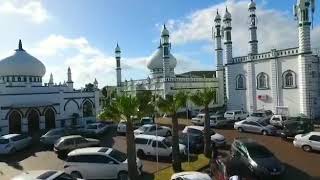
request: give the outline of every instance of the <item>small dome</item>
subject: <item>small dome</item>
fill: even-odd
[[[248,5],[248,8],[251,9],[255,9],[256,7],[256,3],[252,0],[251,1]]]
[[[115,52],[121,52],[121,50],[117,42],[117,45],[115,49]]]
[[[20,39],[19,43],[19,47],[14,54],[0,61],[0,76],[20,75],[27,76],[34,76],[41,77],[45,75],[46,69],[43,63],[39,60],[29,54],[22,48],[22,44]]]
[[[220,21],[221,19],[221,17],[218,11],[218,9],[214,20],[216,21]]]
[[[163,48],[160,46],[151,56],[149,60],[147,62],[147,66],[150,70],[157,69],[163,69]],[[173,68],[172,69],[176,67],[177,61],[175,57],[170,53],[169,56],[169,68]]]
[[[227,8],[226,7],[226,11],[223,18],[225,19],[223,20],[231,20],[231,15]]]
[[[164,24],[161,34],[161,36],[169,36],[169,32],[168,29],[167,29],[165,24]]]

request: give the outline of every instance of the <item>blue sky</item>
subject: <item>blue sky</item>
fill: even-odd
[[[96,78],[100,83],[100,87],[107,84],[115,85],[115,75],[113,53],[116,43],[118,41],[123,53],[123,69],[124,79],[137,79],[146,78],[149,72],[145,65],[146,61],[158,45],[159,34],[163,23],[167,24],[172,36],[172,50],[178,61],[176,72],[180,72],[192,70],[215,70],[214,42],[211,38],[211,29],[216,8],[223,16],[225,6],[228,6],[233,16],[233,27],[234,55],[245,55],[247,51],[247,8],[248,0],[203,0],[199,1],[171,0],[152,1],[148,0],[59,0],[0,0],[0,7],[0,52],[1,58],[8,55],[16,48],[19,37],[23,40],[24,48],[33,55],[40,59],[46,66],[47,72],[45,76],[45,81],[52,71],[56,83],[63,82],[66,78],[67,67],[71,66],[76,87],[84,86],[84,83],[92,82]],[[297,30],[291,11],[294,0],[257,0],[259,51],[267,51],[273,48],[285,48],[297,45]],[[319,15],[315,14],[315,26],[313,30],[314,42],[320,41],[319,28]]]

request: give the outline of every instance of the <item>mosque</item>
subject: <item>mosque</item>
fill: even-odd
[[[43,83],[42,79],[46,72],[46,69],[43,63],[25,51],[20,40],[19,45],[14,54],[0,61],[0,134],[15,133],[34,133],[41,130],[48,130],[52,128],[61,127],[83,123],[87,120],[95,119],[95,115],[99,112],[99,93],[97,80],[94,84],[94,91],[90,92],[79,90],[75,90],[73,86],[72,76],[70,67],[67,71],[67,81],[62,84],[55,84],[51,73],[49,83]]]
[[[263,51],[258,51],[257,26],[256,6],[255,2],[251,0],[248,6],[248,11],[249,21],[248,30],[250,39],[248,39],[248,53],[243,56],[237,57],[233,57],[232,48],[232,17],[230,12],[226,9],[223,19],[218,12],[214,20],[215,24],[215,41],[216,49],[217,69],[225,69],[225,76],[227,107],[229,110],[234,109],[242,109],[246,111],[253,112],[259,110],[271,110],[275,113],[283,114],[291,116],[297,116],[301,114],[311,118],[318,118],[320,115],[320,57],[312,50],[310,39],[311,39],[310,30],[312,22],[312,18],[315,8],[315,1],[311,0],[298,0],[293,9],[294,15],[297,21],[297,27],[298,35],[297,39],[298,43],[298,47],[290,47],[283,49],[274,49]],[[275,39],[275,45],[277,40]]]

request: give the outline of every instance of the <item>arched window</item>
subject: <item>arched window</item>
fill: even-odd
[[[244,75],[240,74],[236,77],[236,89],[242,90],[240,89],[245,89],[245,79]]]
[[[269,79],[267,74],[263,72],[261,74],[260,72],[257,76],[257,89],[268,89],[269,87]]]
[[[289,70],[288,70],[284,72],[282,76],[283,76],[283,88],[296,88],[296,75],[293,71]]]

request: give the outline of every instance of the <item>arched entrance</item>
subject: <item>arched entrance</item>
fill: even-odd
[[[56,127],[55,124],[55,113],[52,108],[50,108],[46,110],[44,116],[45,114],[45,126],[46,130],[49,130]]]
[[[22,117],[20,113],[18,111],[14,111],[10,113],[9,118],[9,133],[21,133],[21,121]]]
[[[91,102],[89,101],[85,101],[83,104],[83,117],[89,117],[93,116],[93,106]]]
[[[28,118],[28,132],[31,134],[33,134],[39,131],[40,127],[39,129],[39,115],[37,111],[33,109],[28,113],[27,120]]]

